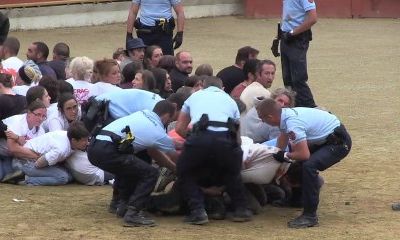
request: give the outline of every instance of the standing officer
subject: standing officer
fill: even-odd
[[[176,160],[176,156],[174,144],[172,140],[166,133],[165,126],[171,122],[176,110],[175,105],[166,100],[162,100],[155,105],[153,111],[145,110],[134,113],[125,117],[119,118],[102,129],[99,133],[91,142],[88,148],[88,157],[90,162],[94,165],[115,175],[114,190],[112,202],[116,200],[118,192],[120,201],[117,212],[119,216],[123,217],[125,226],[152,226],[155,224],[153,220],[144,215],[142,211],[147,200],[154,188],[158,177],[158,170],[151,165],[151,162],[147,162],[139,157],[141,152],[145,150],[160,166],[164,166],[175,172],[175,163],[171,160]]]
[[[180,47],[183,41],[184,20],[185,20],[183,5],[182,5],[181,0],[132,0],[127,22],[127,40],[132,38],[133,27],[136,27],[137,36],[142,39],[147,46],[153,45],[157,45],[161,47],[164,55],[175,55],[173,50]],[[173,31],[175,27],[175,20],[172,14],[171,7],[174,9],[177,17],[177,32],[174,38],[173,36]],[[139,10],[140,7],[140,14],[138,18],[136,18]]]
[[[309,46],[309,43],[312,39],[311,27],[317,22],[317,14],[314,0],[283,0],[283,10],[281,32],[282,30],[280,47],[281,51],[282,76],[285,87],[289,87],[297,93],[296,98],[296,106],[301,107],[316,107],[312,93],[307,83],[308,79],[306,54]]]
[[[240,135],[236,123],[240,116],[237,105],[233,99],[222,90],[222,81],[216,77],[207,77],[204,81],[204,87],[205,89],[192,94],[185,102],[180,113],[176,127],[176,132],[183,137],[186,137],[188,124],[194,124],[192,132],[185,142],[184,149],[178,161],[177,166],[178,185],[185,201],[187,202],[191,213],[184,219],[187,223],[200,225],[208,222],[208,217],[204,207],[204,197],[199,185],[199,181],[203,176],[198,173],[205,172],[222,178],[223,182],[235,208],[233,216],[233,221],[247,221],[251,219],[251,213],[245,208],[246,204],[243,185],[240,174],[243,154],[237,136]]]
[[[303,213],[298,217],[288,222],[288,227],[293,228],[301,228],[310,227],[318,225],[317,210],[319,202],[320,183],[318,176],[319,171],[323,171],[335,164],[345,157],[350,151],[352,143],[349,135],[344,127],[336,116],[328,112],[317,109],[300,107],[294,108],[282,108],[274,99],[265,99],[256,107],[259,117],[265,122],[273,126],[279,126],[281,134],[278,138],[277,146],[281,149],[285,149],[289,141],[292,151],[288,152],[280,151],[273,156],[277,161],[284,162],[290,159],[303,162],[302,175],[302,183]]]

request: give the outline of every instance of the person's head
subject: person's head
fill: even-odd
[[[171,122],[174,120],[175,115],[176,111],[176,107],[175,103],[173,103],[167,100],[163,100],[159,102],[158,102],[153,109],[153,113],[154,111],[160,118],[165,127],[166,126]]]
[[[90,81],[93,70],[93,66],[94,64],[93,60],[85,56],[81,56],[83,57],[75,57],[70,63],[69,68],[71,72],[72,77],[76,80],[81,80]]]
[[[273,61],[269,60],[263,60],[259,62],[257,68],[257,81],[266,88],[270,88],[272,84],[275,77],[276,67],[275,63]]]
[[[146,48],[144,56],[144,61],[148,69],[158,67],[160,60],[163,55],[163,53],[161,47],[155,45],[151,45]]]
[[[126,42],[126,55],[132,60],[138,60],[143,61],[144,57],[144,54],[146,46],[141,38],[133,38],[135,39],[131,39]]]
[[[20,48],[20,43],[18,39],[14,37],[7,37],[3,44],[2,49],[0,52],[0,59],[6,59],[13,56],[17,56]]]
[[[157,68],[152,68],[150,71],[152,72],[156,82],[156,87],[159,91],[160,93],[169,92],[172,90],[171,85],[171,81],[169,77],[169,75],[165,69],[159,68],[155,67]]]
[[[28,60],[19,68],[18,73],[16,77],[16,84],[19,85],[31,85],[32,83],[36,84],[42,79],[42,75],[40,70],[36,63],[31,60]]]
[[[256,80],[257,76],[257,66],[260,61],[257,59],[248,59],[245,63],[243,67],[243,72],[246,77],[246,79],[252,82]]]
[[[270,98],[266,98],[256,105],[256,109],[259,117],[262,121],[272,126],[278,126],[280,125],[281,115],[282,110],[281,107],[274,99]]]
[[[28,126],[30,129],[34,127],[39,127],[47,118],[47,109],[45,105],[41,100],[37,99],[36,100],[32,102],[28,105],[27,112],[27,120]]]
[[[46,75],[47,76],[43,76],[38,85],[44,87],[47,91],[51,99],[50,98],[50,103],[56,103],[58,100],[59,81],[60,83],[61,81],[56,80],[50,76]]]
[[[204,75],[200,76],[196,75],[192,75],[184,82],[184,86],[186,86],[191,87],[194,92],[199,90],[202,89],[203,89],[203,79],[209,77]]]
[[[140,89],[148,91],[154,91],[156,88],[156,84],[154,76],[152,72],[148,70],[141,70],[143,71],[138,71],[135,75],[135,77],[132,82],[133,88]]]
[[[126,55],[125,56],[125,52],[123,48],[121,47],[119,48],[117,48],[113,53],[112,58],[118,62],[119,62],[119,63],[123,61]]]
[[[213,76],[209,76],[205,78],[203,83],[204,89],[205,89],[212,86],[222,89],[223,88],[223,84],[221,79],[217,77]]]
[[[181,51],[176,54],[175,65],[177,69],[181,72],[188,74],[189,74],[192,72],[193,68],[193,60],[190,53],[186,51]]]
[[[168,74],[174,67],[175,69],[175,56],[171,55],[163,55],[160,59],[159,63],[159,67],[164,69],[167,70]]]
[[[122,79],[121,83],[123,83],[132,82],[132,81],[135,77],[136,73],[141,70],[143,70],[143,65],[141,61],[137,60],[135,60],[125,66],[122,71]]]
[[[7,73],[1,72],[0,73],[0,93],[4,93],[2,92],[6,89],[11,89],[14,85],[12,77],[12,75]]]
[[[60,42],[56,44],[53,49],[53,60],[57,60],[66,61],[70,56],[70,50],[69,46],[66,43]]]
[[[71,94],[66,93],[68,94],[63,94],[59,96],[59,99],[57,104],[58,110],[67,120],[68,122],[72,122],[77,120],[78,116],[78,103],[74,96]]]
[[[291,108],[294,107],[295,107],[295,98],[296,94],[294,91],[284,88],[278,88],[271,92],[271,98],[275,100],[282,108],[287,107]]]
[[[260,52],[256,49],[249,46],[246,46],[239,49],[238,49],[236,57],[235,62],[239,67],[243,67],[244,63],[249,59],[256,59],[259,53]]]
[[[68,125],[67,136],[70,142],[72,150],[85,150],[88,145],[88,142],[90,134],[83,123],[84,122],[78,121],[76,121]]]
[[[202,64],[198,66],[195,71],[195,75],[200,76],[204,75],[209,76],[213,76],[213,69],[211,65],[209,64]]]
[[[26,55],[28,60],[32,60],[36,63],[46,62],[44,61],[46,61],[49,54],[49,49],[47,45],[43,42],[33,42],[28,48]]]
[[[170,102],[174,103],[176,107],[176,112],[174,118],[173,116],[173,121],[175,121],[179,115],[180,111],[181,110],[184,103],[191,94],[191,93],[180,92],[178,93],[173,93],[166,99]]]
[[[62,95],[60,94],[68,93],[73,95],[74,93],[74,89],[72,85],[66,81],[58,81],[58,96]]]
[[[108,83],[115,85],[119,84],[121,80],[121,75],[119,66],[116,60],[112,59],[105,59],[101,60],[95,61],[94,70],[96,69],[98,76],[100,81]]]
[[[48,93],[46,89],[42,86],[36,86],[29,88],[29,89],[26,94],[26,99],[27,105],[37,100],[38,100],[42,101],[45,106],[48,107],[50,106],[50,102],[51,98]]]

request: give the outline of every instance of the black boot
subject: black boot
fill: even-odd
[[[309,227],[318,226],[318,217],[315,215],[305,215],[303,212],[303,214],[296,218],[288,222],[288,227],[291,228],[305,228]]]
[[[119,202],[116,212],[116,216],[120,218],[124,217],[128,210],[128,206],[127,201],[121,200],[119,200]]]
[[[184,220],[185,223],[187,223],[195,225],[201,225],[205,224],[209,222],[207,213],[206,212],[204,209],[196,209],[191,211],[190,215],[186,216]]]
[[[155,226],[155,221],[152,219],[146,216],[142,210],[137,210],[136,207],[130,206],[129,206],[126,213],[124,217],[124,226],[128,227],[145,226]]]
[[[232,219],[232,221],[237,222],[242,222],[251,221],[253,215],[251,211],[245,208],[237,208],[233,214]]]

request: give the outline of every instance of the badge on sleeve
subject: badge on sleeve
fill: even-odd
[[[289,133],[287,134],[289,139],[292,141],[296,140],[296,135],[293,131],[289,131],[291,132],[287,132]]]

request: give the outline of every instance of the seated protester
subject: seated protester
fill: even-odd
[[[28,141],[23,147],[19,147],[19,151],[15,154],[16,158],[13,160],[13,164],[22,170],[26,176],[24,183],[28,185],[65,185],[73,179],[70,174],[64,166],[63,162],[76,150],[85,150],[88,144],[89,133],[84,126],[82,122],[75,122],[70,125],[67,131],[58,131],[50,132]]]
[[[202,64],[198,66],[195,71],[195,75],[200,76],[204,75],[207,76],[213,76],[213,69],[211,65],[209,64]]]
[[[104,100],[109,100],[109,114],[111,118],[116,119],[126,116],[138,111],[145,110],[145,109],[149,110],[153,109],[156,104],[163,99],[158,95],[158,94],[138,89],[118,89],[120,90],[105,93],[98,96],[95,99],[99,101]]]
[[[280,135],[279,127],[273,127],[264,122],[259,118],[255,107],[252,107],[240,120],[240,130],[241,136],[246,136],[250,138],[257,143],[262,143],[269,140],[276,138]],[[271,98],[275,100],[283,107],[294,107],[295,94],[293,91],[283,88],[278,88],[271,93]],[[254,99],[255,103],[255,106],[265,98],[263,97],[258,97]]]
[[[58,110],[56,113],[48,117],[47,126],[49,132],[60,130],[67,130],[72,122],[79,121],[81,116],[80,113],[79,105],[77,101],[73,95],[69,94],[64,94],[59,97],[58,105],[57,103]]]
[[[95,62],[93,70],[94,70],[94,74],[98,81],[93,85],[93,96],[97,96],[106,92],[112,91],[120,89],[117,85],[120,84],[121,80],[121,74],[119,66],[117,62],[113,59],[102,59],[104,60],[99,60]]]
[[[148,70],[140,70],[142,71],[138,71],[135,75],[135,77],[132,82],[132,88],[136,89],[140,89],[152,92],[156,92],[156,81],[152,72]]]
[[[80,105],[85,104],[88,100],[93,94],[93,84],[89,82],[93,71],[93,60],[87,57],[83,56],[84,57],[76,57],[71,61],[69,66],[72,76],[73,77],[65,81],[69,82],[73,86],[74,90],[74,95]]]
[[[22,113],[26,108],[26,98],[23,96],[16,94],[12,91],[13,84],[12,75],[0,70],[0,120],[2,120],[8,117],[18,114]]]
[[[0,179],[6,176],[7,173],[11,173],[12,171],[11,165],[12,157],[15,153],[18,146],[22,146],[29,140],[44,134],[44,131],[41,127],[42,122],[46,119],[46,108],[44,104],[40,100],[36,100],[28,106],[28,112],[24,114],[16,115],[10,117],[3,120],[3,123],[7,125],[7,131],[4,132],[7,139],[0,139],[0,152],[1,158]]]
[[[191,87],[193,92],[195,92],[199,90],[203,89],[203,83],[205,75],[200,76],[194,75],[189,77],[188,78],[184,83],[184,86],[189,87]]]
[[[50,116],[57,112],[57,105],[59,90],[59,82],[62,82],[57,80],[56,80],[48,76],[43,76],[38,85],[44,87],[50,97],[50,105],[47,109],[47,115]]]
[[[53,60],[48,62],[48,65],[55,71],[57,78],[56,80],[66,80],[66,73],[65,69],[70,57],[70,49],[69,47],[66,43],[60,42],[54,46],[53,51]]]
[[[124,49],[121,47],[119,47],[113,52],[112,59],[116,60],[119,65],[121,65],[121,64],[126,57]]]
[[[123,78],[119,86],[123,89],[128,89],[132,88],[132,81],[135,77],[135,76],[138,71],[143,69],[143,65],[141,61],[137,60],[135,60],[123,67],[122,74]]]
[[[148,110],[139,111],[128,116],[118,119],[104,127],[88,147],[88,156],[91,163],[115,175],[113,198],[110,204],[110,211],[116,211],[118,216],[124,217],[124,226],[153,226],[155,221],[147,217],[142,212],[149,197],[155,186],[158,175],[158,170],[151,165],[151,162],[147,162],[138,157],[140,152],[145,151],[160,165],[175,171],[175,161],[177,157],[173,141],[168,136],[165,131],[165,126],[172,121],[175,114],[176,109],[174,105],[168,101],[164,100],[157,103],[152,111]],[[120,202],[118,210],[116,208],[118,201]],[[125,144],[121,144],[120,140],[124,140]],[[133,132],[134,138],[129,137]],[[131,158],[134,151],[135,157]],[[136,184],[131,184],[133,180]]]
[[[169,97],[173,92],[172,89],[172,85],[170,77],[168,73],[165,69],[159,68],[155,67],[157,68],[153,68],[150,70],[153,74],[155,78],[156,83],[156,87],[160,96],[165,99]]]
[[[160,59],[158,66],[159,67],[165,69],[168,73],[172,72],[170,71],[175,68],[175,56],[171,55],[163,55]]]
[[[41,86],[33,86],[35,87],[31,87],[27,92],[26,97],[27,104],[29,105],[33,102],[37,100],[41,100],[46,107],[46,108],[50,107],[50,104],[51,98],[45,88]]]
[[[41,73],[38,66],[31,60],[26,61],[23,65],[18,71],[16,78],[16,85],[12,89],[15,93],[20,95],[25,96],[29,88],[33,86],[36,86],[41,79],[42,77]]]
[[[152,46],[148,46],[145,50],[143,62],[145,70],[146,69],[151,70],[152,68],[156,68],[160,66],[159,65],[160,60],[163,56],[163,52],[161,48],[161,47],[154,45],[150,45]]]
[[[246,61],[243,67],[243,72],[246,77],[245,80],[233,88],[232,92],[229,94],[235,99],[240,97],[245,88],[255,81],[256,81],[257,76],[256,75],[257,65],[259,62],[259,60],[257,59],[250,59]]]

